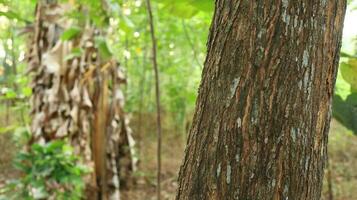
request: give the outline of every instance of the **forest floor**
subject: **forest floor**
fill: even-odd
[[[329,142],[329,149],[331,180],[333,190],[334,200],[357,200],[357,136],[347,133],[346,129],[334,121],[332,121],[331,132]],[[156,152],[157,146],[156,142],[155,127],[150,121],[155,119],[151,117],[141,124],[141,130],[145,130],[145,134],[141,135],[141,144],[137,144],[141,147],[139,168],[135,175],[136,183],[127,191],[123,191],[122,195],[122,199],[127,200],[152,200],[156,199]],[[169,200],[174,199],[177,186],[177,177],[179,169],[183,156],[184,148],[186,141],[184,134],[178,133],[177,129],[167,129],[164,123],[162,154],[162,200]],[[16,177],[17,173],[11,165],[11,161],[13,157],[18,150],[16,143],[10,134],[0,134],[0,145],[1,149],[0,160],[0,185],[9,179]],[[324,184],[323,195],[322,200],[327,200],[329,194],[327,185],[326,172]],[[135,133],[139,125],[136,120],[132,120],[131,125]]]
[[[331,126],[329,142],[329,149],[331,181],[333,193],[333,200],[357,200],[357,194],[357,136],[353,135],[337,122],[333,119]],[[163,178],[162,183],[162,196],[164,200],[170,200],[175,199],[175,194],[177,187],[177,179],[178,173],[183,157],[184,147],[186,143],[184,134],[175,133],[173,130],[164,130],[162,158],[162,174]],[[156,200],[155,188],[156,184],[156,145],[154,131],[154,127],[147,127],[143,130],[149,130],[150,135],[144,135],[143,142],[144,146],[139,167],[139,171],[142,176],[138,178],[139,182],[129,191],[123,193],[124,200]],[[325,200],[329,199],[329,194],[327,180],[327,174],[328,170],[326,169],[323,191],[323,196],[321,200]],[[134,120],[131,124],[135,124]]]

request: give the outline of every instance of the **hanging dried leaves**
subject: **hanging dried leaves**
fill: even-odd
[[[105,199],[119,199],[119,185],[130,179],[130,174],[135,168],[135,160],[132,155],[134,142],[131,136],[131,130],[128,126],[128,121],[123,111],[124,99],[120,86],[126,82],[122,70],[119,65],[103,47],[103,39],[101,31],[92,26],[88,20],[83,27],[78,28],[78,24],[68,18],[65,13],[72,9],[69,4],[46,3],[39,1],[36,10],[36,20],[33,27],[29,33],[28,71],[33,77],[31,85],[33,92],[31,100],[31,114],[33,118],[31,127],[32,135],[30,143],[38,142],[43,143],[54,140],[67,138],[73,146],[76,154],[81,155],[86,165],[94,169],[94,173],[85,180],[92,197],[98,197],[99,191]],[[96,45],[96,38],[101,38],[100,43]]]

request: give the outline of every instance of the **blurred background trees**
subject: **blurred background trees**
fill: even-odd
[[[163,197],[172,198],[175,194],[177,174],[186,141],[186,134],[191,123],[193,113],[204,60],[206,55],[206,44],[214,6],[214,1],[202,0],[153,0],[152,4],[158,47],[158,60],[161,83],[161,92],[163,124],[163,193]],[[88,14],[95,25],[106,23],[106,34],[104,38],[110,53],[121,65],[127,78],[127,84],[123,87],[123,91],[126,103],[124,108],[126,113],[131,116],[130,125],[137,143],[137,156],[140,160],[139,169],[135,174],[138,183],[123,194],[133,199],[145,199],[155,195],[156,153],[156,145],[154,76],[151,66],[151,45],[145,0],[107,0],[106,5],[109,10],[105,13],[98,9],[103,1],[79,0],[61,0],[61,2],[87,6],[91,8]],[[29,99],[32,94],[32,90],[30,86],[31,77],[26,73],[27,67],[25,60],[27,39],[22,33],[34,21],[36,0],[0,0],[0,147],[3,151],[0,157],[0,185],[4,185],[5,181],[19,176],[19,172],[12,167],[12,160],[29,138],[28,131],[31,119],[28,114],[30,106]],[[344,34],[340,66],[334,99],[333,114],[334,118],[331,131],[329,149],[332,174],[332,188],[336,199],[356,199],[357,171],[357,151],[353,147],[357,144],[357,140],[353,133],[357,133],[357,43],[356,39],[357,31],[355,24],[357,17],[357,0],[350,0],[347,13]],[[76,13],[71,13],[70,17],[75,19],[81,17]],[[325,184],[325,194],[327,194],[327,184]]]

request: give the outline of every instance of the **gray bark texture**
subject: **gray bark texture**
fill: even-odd
[[[194,117],[188,140],[184,160],[179,173],[179,187],[176,200],[232,199],[249,200],[283,199],[288,200],[320,200],[327,150],[328,133],[331,116],[331,102],[337,73],[342,33],[346,4],[346,0],[255,0],[217,0],[208,43],[208,53],[205,63]]]

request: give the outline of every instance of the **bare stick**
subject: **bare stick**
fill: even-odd
[[[190,36],[186,26],[186,24],[183,18],[182,23],[182,24],[185,36],[193,52],[193,56],[195,61],[200,68],[201,69],[203,69],[202,63],[199,61],[198,56],[193,43]]]
[[[158,70],[157,61],[156,51],[157,47],[155,35],[151,5],[150,0],[146,0],[147,6],[148,16],[150,27],[151,36],[152,42],[152,59],[154,71],[155,79],[156,100],[157,112],[157,163],[158,167],[157,174],[157,199],[160,200],[161,194],[161,127],[160,106],[160,100],[159,79],[159,74]]]

